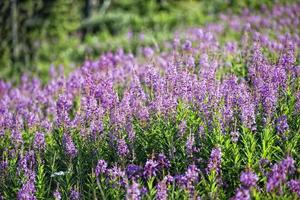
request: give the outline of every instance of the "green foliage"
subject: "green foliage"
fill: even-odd
[[[51,1],[41,0],[27,0],[23,1],[0,1],[1,15],[3,18],[1,22],[1,29],[0,34],[1,38],[0,45],[0,60],[1,78],[14,76],[28,70],[36,72],[41,61],[47,61],[47,69],[50,63],[56,60],[58,56],[65,56],[61,53],[65,52],[68,47],[68,37],[70,33],[77,29],[79,25],[79,18],[78,14],[79,4],[79,0],[55,0]]]
[[[244,8],[257,9],[263,5],[272,6],[276,1],[250,1],[246,0],[240,1],[233,0],[227,1],[213,0],[195,1],[189,0],[185,1],[157,0],[105,0],[101,1],[77,0],[27,0],[23,1],[16,1],[15,16],[13,13],[14,7],[12,1],[0,1],[0,15],[3,17],[0,23],[1,28],[0,33],[1,38],[0,45],[0,78],[11,79],[18,81],[20,74],[29,71],[40,76],[45,81],[47,81],[48,69],[52,64],[57,65],[61,64],[67,68],[66,72],[70,71],[69,66],[79,65],[87,58],[97,58],[102,52],[113,51],[119,48],[123,48],[127,51],[137,53],[137,47],[141,45],[156,45],[170,38],[170,31],[178,28],[196,25],[199,26],[215,20],[219,13],[228,11],[239,12]],[[84,18],[83,8],[88,1],[92,4],[89,10],[90,16]],[[133,38],[129,40],[127,34],[130,30],[133,34]],[[223,38],[237,37],[232,32]],[[142,42],[139,36],[143,32],[146,37]],[[237,71],[238,74],[244,75],[244,71]]]

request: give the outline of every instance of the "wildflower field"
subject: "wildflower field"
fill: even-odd
[[[13,84],[8,81],[0,81],[0,199],[34,200],[39,199],[68,199],[72,200],[87,199],[111,200],[109,199],[146,200],[154,199],[161,200],[172,199],[176,200],[225,199],[239,200],[258,199],[279,199],[294,200],[300,198],[300,3],[283,5],[275,5],[271,8],[264,7],[255,11],[245,9],[239,14],[220,14],[218,20],[201,27],[193,27],[182,30],[174,31],[172,39],[150,46],[139,46],[136,54],[125,51],[120,47],[117,51],[104,53],[96,60],[87,60],[80,66],[65,74],[62,68],[50,67],[48,80],[45,84],[36,76],[28,74],[23,75],[19,84]]]

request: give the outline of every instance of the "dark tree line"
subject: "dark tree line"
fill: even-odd
[[[0,3],[0,39],[0,69],[8,71],[12,73],[20,72],[24,67],[34,69],[32,65],[38,56],[37,54],[38,50],[45,42],[51,44],[55,45],[67,35],[78,28],[80,20],[81,14],[79,11],[82,3],[80,0],[2,0]]]
[[[125,12],[131,12],[143,15],[147,14],[155,4],[162,5],[167,1],[163,0],[148,0],[144,1],[140,0],[0,0],[0,70],[0,74],[6,73],[8,76],[21,73],[24,69],[35,70],[36,61],[42,57],[40,51],[41,47],[45,44],[52,46],[49,56],[55,58],[55,54],[61,53],[61,49],[55,49],[60,47],[62,41],[64,42],[69,38],[68,36],[76,34],[80,36],[82,41],[88,32],[103,31],[97,27],[99,23],[91,25],[89,24],[82,26],[83,22],[91,17],[93,12],[105,13],[109,9],[119,9]]]

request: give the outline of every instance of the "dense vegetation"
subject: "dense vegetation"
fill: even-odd
[[[75,68],[67,67],[68,73],[61,67],[50,66],[47,80],[28,72],[21,77],[19,85],[9,81],[0,81],[0,199],[32,200],[37,199],[126,199],[130,200],[145,199],[236,199],[296,199],[300,197],[300,53],[300,3],[285,5],[277,4],[272,6],[252,7],[234,12],[222,14],[203,26],[176,30],[160,40],[149,45],[145,43],[136,43],[135,51],[124,50],[121,45],[112,52],[102,53],[98,59],[86,59],[82,66]],[[128,41],[144,40],[146,36],[138,33],[136,37],[130,34]]]
[[[117,49],[121,46],[126,52],[137,53],[137,47],[158,44],[173,37],[172,30],[193,25],[202,25],[214,20],[219,12],[226,12],[229,7],[232,12],[240,12],[242,8],[259,9],[262,3],[269,6],[282,0],[256,0],[246,1],[231,0],[227,2],[222,0],[205,0],[199,1],[185,0],[107,0],[6,0],[0,2],[0,38],[0,78],[19,80],[20,74],[27,71],[39,75],[43,80],[47,79],[47,73],[50,65],[63,65],[67,68],[79,65],[87,58],[97,58],[101,53]],[[283,0],[285,4],[294,0]],[[129,41],[128,36],[132,36]]]

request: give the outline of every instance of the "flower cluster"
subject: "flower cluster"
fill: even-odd
[[[295,162],[292,157],[287,157],[287,158],[283,160],[279,163],[274,165],[272,168],[271,172],[269,174],[268,180],[267,182],[266,189],[269,193],[270,192],[274,190],[278,190],[281,192],[282,183],[283,184],[286,182],[288,174],[292,172],[295,168]]]

